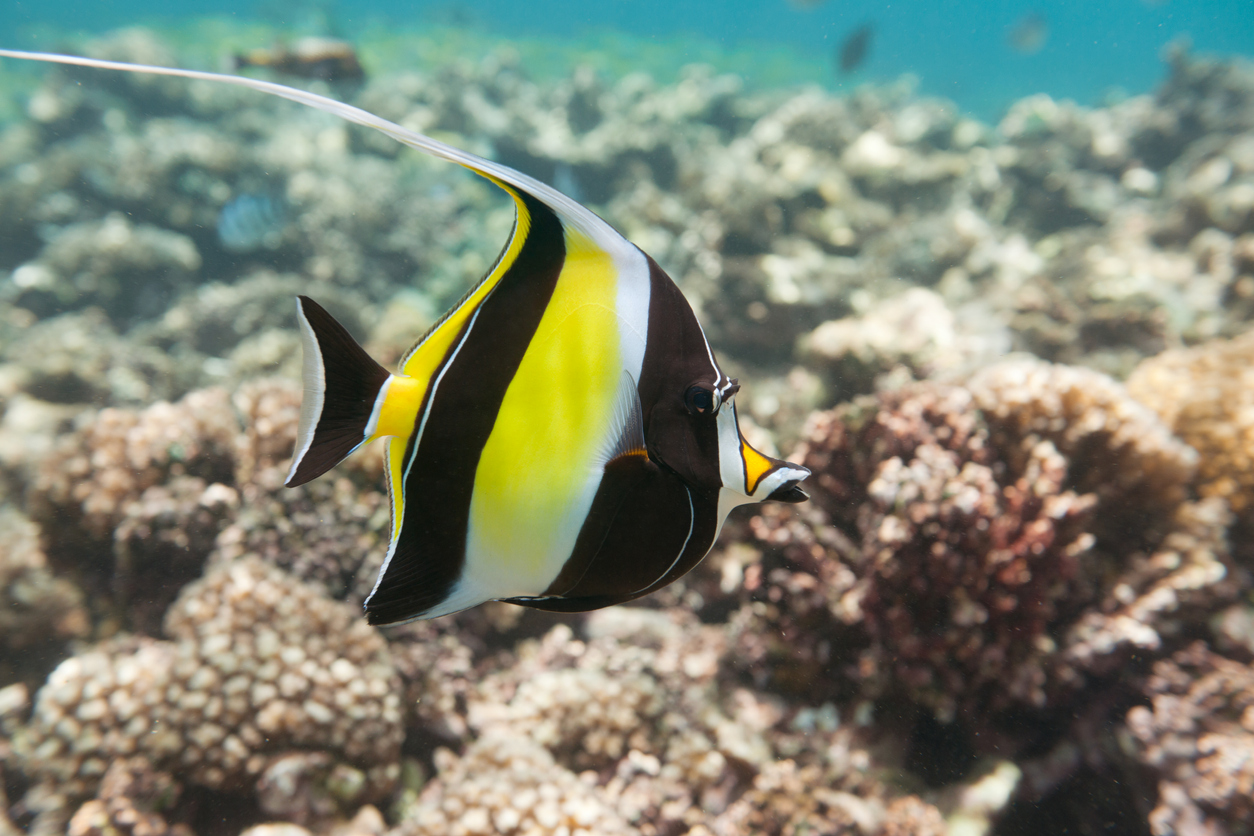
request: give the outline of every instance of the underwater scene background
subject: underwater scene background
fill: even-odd
[[[728,373],[741,379],[741,426],[754,445],[810,467],[811,503],[736,511],[710,556],[686,578],[640,601],[583,615],[545,614],[500,603],[384,631],[366,626],[360,610],[386,551],[389,510],[379,452],[368,449],[315,483],[284,489],[302,398],[294,295],[315,296],[386,364],[395,362],[491,265],[511,228],[513,206],[491,186],[376,135],[290,103],[219,85],[0,61],[0,755],[5,833],[402,836],[422,834],[883,834],[1251,834],[1254,809],[1254,64],[1254,6],[1248,3],[653,3],[292,3],[76,4],[51,1],[0,6],[0,46],[218,71],[258,48],[278,56],[312,35],[347,42],[365,74],[306,72],[308,61],[244,72],[318,90],[538,177],[586,203],[656,259],[685,291]]]

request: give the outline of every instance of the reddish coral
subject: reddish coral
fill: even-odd
[[[1043,706],[1074,695],[1090,675],[1107,671],[1131,649],[1153,650],[1182,624],[1204,620],[1207,603],[1227,595],[1224,535],[1227,513],[1221,505],[1184,503],[1194,456],[1111,379],[1093,372],[1036,362],[1012,362],[989,368],[964,387],[928,383],[858,401],[812,419],[796,459],[812,469],[813,509],[798,514],[765,507],[751,524],[767,555],[744,572],[748,599],[733,619],[738,639],[728,662],[760,684],[825,700],[845,694],[905,696],[945,719],[959,714],[982,721],[988,709]]]

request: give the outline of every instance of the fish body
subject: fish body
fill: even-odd
[[[326,97],[250,78],[0,50],[2,55],[222,81],[270,92],[382,131],[407,145],[462,165],[494,182],[512,197],[517,215],[511,237],[490,273],[409,351],[394,374],[377,364],[327,312],[309,297],[298,298],[305,394],[288,486],[304,485],[374,439],[387,438],[385,460],[392,513],[389,550],[365,608],[370,623],[387,624],[448,614],[494,599],[555,611],[582,611],[628,601],[658,589],[691,570],[709,551],[728,512],[737,505],[769,499],[798,502],[808,498],[798,486],[810,471],[755,451],[739,432],[734,399],[740,384],[724,375],[689,304],[661,267],[595,214],[542,182]]]
[[[841,43],[836,53],[836,62],[841,72],[846,74],[852,72],[862,65],[869,53],[875,30],[873,25],[866,22],[848,34]]]
[[[1048,21],[1040,14],[1036,12],[1030,12],[1019,19],[1007,33],[1007,41],[1014,50],[1024,55],[1031,55],[1037,53],[1043,48],[1049,37],[1049,28]]]
[[[317,37],[306,37],[298,40],[290,46],[279,45],[269,48],[252,50],[234,55],[234,66],[236,70],[254,67],[260,67],[291,76],[334,82],[364,82],[365,74],[355,50],[351,44],[341,40]]]

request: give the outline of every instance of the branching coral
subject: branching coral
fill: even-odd
[[[1086,673],[1102,673],[1128,648],[1154,649],[1183,623],[1204,621],[1206,607],[1225,594],[1224,506],[1184,503],[1195,457],[1147,411],[1101,374],[1035,362],[1010,362],[982,371],[967,388],[925,383],[812,418],[800,455],[814,473],[814,502],[821,514],[796,521],[766,509],[752,523],[758,538],[774,552],[753,579],[752,599],[733,620],[739,634],[731,663],[758,677],[782,674],[771,684],[785,689],[800,676],[805,688],[838,693],[838,681],[852,673],[867,694],[902,692],[945,717],[1025,704],[1038,707],[1076,692]],[[764,638],[779,629],[784,641],[773,646]],[[777,659],[765,671],[755,666],[764,659]]]
[[[1067,483],[1078,491],[1095,494],[1102,505],[1095,531],[1099,538],[1126,542],[1128,538],[1161,536],[1162,529],[1154,524],[1172,512],[1185,498],[1197,461],[1196,453],[1172,435],[1170,427],[1129,395],[1127,390],[1108,376],[1088,369],[1021,359],[994,365],[973,376],[968,386],[990,429],[992,445],[1015,466],[1039,441],[1050,441],[1067,462]]]

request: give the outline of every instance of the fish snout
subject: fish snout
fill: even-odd
[[[808,501],[810,497],[800,486],[800,479],[786,482],[777,488],[765,498],[769,501],[776,501],[795,504]]]
[[[789,462],[777,460],[775,468],[764,481],[760,488],[765,494],[762,499],[791,503],[799,503],[809,500],[809,495],[800,487],[800,483],[810,476],[811,472],[808,468]]]

